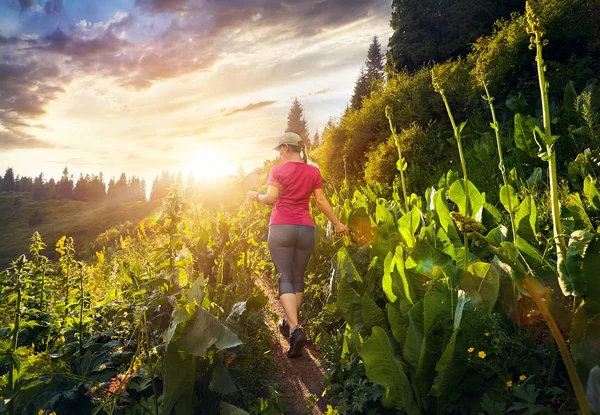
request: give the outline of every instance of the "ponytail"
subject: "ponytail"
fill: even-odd
[[[304,141],[300,141],[297,145],[288,145],[290,149],[294,152],[299,153],[301,153],[301,157],[305,164],[306,162],[307,164],[307,152],[306,145]]]
[[[304,142],[302,140],[300,143],[301,156],[305,164],[306,162],[307,164],[307,155],[306,146]]]

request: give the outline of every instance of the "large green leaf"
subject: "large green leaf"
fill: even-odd
[[[238,391],[238,389],[235,384],[229,372],[223,363],[219,358],[215,364],[213,371],[213,375],[211,381],[209,385],[209,389],[214,391],[222,395],[226,395],[234,393]]]
[[[537,210],[532,195],[523,200],[519,207],[514,219],[517,232],[518,235],[527,240],[533,240],[537,232]]]
[[[342,247],[335,255],[332,261],[334,265],[334,269],[336,280],[340,280],[344,279],[350,282],[355,281],[362,282],[363,279],[353,261],[351,256],[345,247]]]
[[[188,301],[197,305],[201,305],[204,299],[205,294],[204,292],[205,284],[204,279],[200,276],[194,282],[188,291],[187,294]]]
[[[456,328],[453,333],[448,344],[445,349],[440,359],[436,365],[437,376],[435,378],[434,383],[431,389],[431,394],[434,396],[439,397],[447,393],[450,384],[454,384],[454,380],[452,376],[452,368],[454,360],[456,341],[460,329]]]
[[[361,303],[361,311],[362,319],[367,329],[371,330],[374,326],[387,327],[387,320],[386,316],[382,310],[377,305],[373,299],[370,293],[367,292],[363,297]]]
[[[437,240],[443,247],[442,252],[450,256],[453,260],[457,261],[457,253],[456,248],[453,244],[447,233],[442,228],[438,228],[436,236]]]
[[[468,265],[467,273],[462,273],[460,288],[465,291],[473,303],[479,306],[480,303],[490,313],[497,299],[499,291],[500,281],[499,273],[495,266],[489,263],[479,261]]]
[[[195,380],[194,365],[194,360],[196,357],[185,353],[179,352],[176,345],[170,344],[166,350],[163,359],[163,373],[164,383],[162,399],[162,409],[161,413],[170,414],[177,403],[176,414],[186,414],[191,413],[193,395],[193,389]]]
[[[392,265],[392,261],[394,256],[394,252],[388,252],[385,259],[384,264],[384,274],[382,278],[382,288],[387,298],[390,303],[394,303],[398,297],[394,294],[393,285],[393,280],[392,273],[394,272],[394,268]]]
[[[409,321],[408,314],[403,313],[400,304],[402,300],[399,300],[393,303],[387,303],[386,307],[388,319],[391,330],[394,337],[401,347],[404,345],[406,338],[409,325]]]
[[[450,239],[455,247],[461,247],[463,243],[459,235],[455,225],[445,201],[444,191],[437,191],[433,197],[435,211],[438,215],[439,223]]]
[[[585,256],[589,246],[596,234],[579,230],[571,234],[566,255],[565,260],[560,263],[559,268],[559,279],[563,293],[567,295],[583,296],[586,292],[586,284],[585,277],[583,273],[583,257]]]
[[[338,289],[336,303],[337,307],[342,313],[347,323],[351,326],[353,330],[359,331],[364,328],[364,324],[362,320],[362,314],[361,310],[362,306],[362,300],[360,295],[355,291],[350,282],[348,282],[345,278],[338,281]]]
[[[195,356],[201,356],[205,355],[209,347],[215,345],[218,350],[234,347],[242,344],[237,335],[226,327],[210,313],[204,309],[198,308],[195,321],[190,325],[186,335],[176,343],[180,350]]]
[[[588,175],[584,181],[584,193],[589,202],[596,210],[600,210],[600,192],[597,186],[597,180]]]
[[[514,138],[516,146],[528,156],[533,158],[537,157],[540,148],[534,136],[536,124],[533,118],[517,113],[514,117]]]
[[[571,351],[579,372],[584,380],[586,379],[590,369],[597,365],[600,365],[600,313],[591,311],[584,301],[578,308],[573,318],[571,333]]]
[[[466,205],[466,201],[464,183],[464,179],[453,183],[448,192],[449,198],[458,206],[460,213],[467,216],[474,217],[478,214],[483,205],[484,201],[482,195],[471,181],[467,181],[468,197],[468,215],[465,209]]]
[[[383,264],[384,260],[389,252],[394,252],[395,248],[400,242],[400,236],[397,225],[393,223],[389,224],[384,224],[378,227],[377,229],[375,241],[371,246],[371,257],[377,257],[380,264]]]
[[[419,240],[406,261],[405,267],[408,269],[413,269],[417,272],[431,278],[437,270],[451,264],[453,262],[451,257],[440,250],[432,246],[426,240]]]
[[[503,185],[500,190],[500,200],[502,204],[508,213],[509,212],[513,213],[518,209],[519,205],[519,201],[515,189],[510,185]]]
[[[582,201],[579,193],[575,193],[568,196],[567,200],[564,207],[573,217],[574,222],[573,229],[582,229],[588,231],[592,231],[594,228],[586,212]]]
[[[416,372],[419,360],[424,333],[424,301],[420,299],[410,310],[408,314],[409,318],[409,327],[406,335],[406,339],[404,344],[403,351],[404,360],[406,361],[413,372]]]
[[[414,288],[409,279],[406,272],[406,266],[404,258],[404,251],[401,245],[397,245],[394,255],[389,265],[389,271],[392,282],[392,289],[395,296],[405,299],[411,304],[413,304],[417,301]]]
[[[387,200],[381,198],[377,199],[375,217],[376,222],[378,225],[387,224],[394,224],[394,217],[390,212],[385,205],[387,204]]]
[[[371,335],[369,339],[365,341],[361,349],[360,354],[364,362],[367,376],[371,381],[384,387],[385,391],[382,402],[385,407],[405,411],[411,414],[420,414],[414,400],[412,389],[407,376],[399,359],[395,356],[389,339],[385,331],[379,327],[374,327]]]
[[[401,217],[398,222],[398,227],[401,239],[401,240],[406,248],[413,248],[416,242],[415,234],[421,222],[421,213],[417,207],[413,207],[412,210]]]
[[[449,292],[445,293],[438,291],[434,291],[433,293],[426,295],[423,301],[423,341],[421,346],[417,368],[413,382],[416,387],[417,400],[426,411],[430,409],[428,400],[427,398],[431,389],[435,376],[435,369],[436,363],[442,355],[446,334],[445,329],[453,311],[451,307]]]

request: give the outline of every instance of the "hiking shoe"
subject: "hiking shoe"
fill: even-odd
[[[297,327],[294,331],[290,339],[290,348],[287,353],[288,358],[292,358],[302,356],[302,348],[306,345],[307,340],[304,334],[301,329],[302,328]]]
[[[286,319],[284,317],[283,319],[279,321],[278,325],[280,333],[285,337],[288,338],[290,337],[290,329],[289,324],[288,324]]]

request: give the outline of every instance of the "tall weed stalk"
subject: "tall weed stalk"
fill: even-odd
[[[463,179],[465,199],[465,216],[470,216],[471,212],[469,212],[469,191],[467,169],[466,162],[463,151],[462,144],[461,133],[466,125],[467,121],[462,122],[459,126],[457,126],[451,110],[444,90],[437,77],[434,68],[431,72],[432,76],[432,83],[435,91],[441,95],[443,101],[449,118],[453,129],[453,133],[457,143],[463,175]],[[464,269],[466,272],[468,265],[469,252],[468,243],[468,239],[465,233],[464,240],[465,257],[464,264]]]
[[[543,47],[548,43],[548,39],[543,39],[544,31],[541,21],[535,10],[535,3],[528,1],[526,5],[527,31],[530,35],[530,49],[536,49],[536,60],[542,105],[543,121],[544,130],[542,134],[546,148],[545,153],[540,154],[541,158],[548,162],[549,170],[550,195],[551,199],[554,237],[557,248],[557,268],[560,286],[566,296],[569,293],[561,277],[561,265],[565,261],[567,248],[563,237],[560,219],[560,207],[558,197],[557,169],[556,156],[553,146],[559,136],[552,136],[548,92],[548,84],[545,78],[546,66],[543,59],[542,52]],[[586,394],[564,339],[554,319],[543,302],[539,294],[533,287],[531,278],[525,278],[524,282],[530,294],[542,312],[563,358],[582,413],[588,415],[592,413],[587,400]]]
[[[559,136],[553,136],[551,130],[550,108],[548,94],[548,84],[545,78],[546,65],[543,59],[542,51],[544,46],[548,45],[548,40],[543,38],[545,33],[539,17],[534,10],[534,3],[528,1],[526,4],[527,32],[530,36],[530,44],[529,48],[536,51],[536,61],[542,106],[543,124],[544,131],[537,131],[543,137],[545,146],[545,151],[540,154],[541,158],[548,162],[548,171],[551,203],[554,240],[557,247],[557,270],[559,274],[559,282],[562,290],[565,295],[571,294],[570,293],[561,277],[561,265],[565,261],[567,249],[562,231],[562,226],[560,218],[560,206],[558,196],[558,187],[556,154],[554,150],[554,144]]]
[[[410,211],[409,210],[409,204],[406,189],[404,176],[404,172],[407,167],[407,161],[403,158],[399,139],[396,133],[396,129],[392,121],[392,117],[391,108],[388,104],[385,109],[385,115],[388,120],[390,129],[398,152],[398,157],[397,168],[400,173],[403,193],[404,201],[406,212]]]

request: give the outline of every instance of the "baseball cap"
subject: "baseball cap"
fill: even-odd
[[[287,132],[279,138],[278,143],[273,149],[276,150],[282,145],[291,145],[298,146],[302,142],[302,138],[297,134],[293,132]]]

